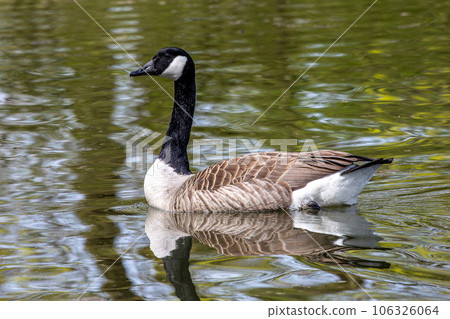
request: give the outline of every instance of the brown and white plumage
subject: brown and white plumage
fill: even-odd
[[[250,154],[217,163],[190,177],[181,185],[168,204],[167,210],[176,211],[251,211],[273,210],[290,207],[292,203],[293,192],[306,186],[309,182],[337,172],[362,159],[368,159],[337,151],[317,151],[319,152],[297,153],[267,152]]]
[[[325,150],[315,152],[293,153],[269,152],[248,154],[217,163],[196,174],[188,175],[178,175],[165,163],[158,161],[148,171],[145,183],[145,191],[148,202],[161,209],[169,211],[206,211],[210,212],[227,211],[258,211],[284,209],[292,206],[297,194],[301,193],[311,182],[326,179],[332,176],[337,176],[345,179],[346,175],[355,177],[358,170],[370,169],[364,180],[342,191],[353,200],[365,185],[375,169],[383,163],[389,163],[392,159],[374,159],[353,155],[343,152]],[[315,201],[319,206],[328,206],[324,202],[314,197],[297,200],[299,208]],[[353,204],[353,202],[341,202],[337,201],[330,204]],[[360,161],[366,161],[364,165],[354,165]],[[357,187],[356,191],[351,187]]]
[[[157,53],[153,59],[142,68],[129,74],[133,76],[144,75],[156,75],[166,77],[175,81],[175,102],[169,127],[159,157],[147,173],[144,184],[145,195],[151,206],[170,211],[204,211],[208,212],[227,211],[259,211],[293,207],[301,207],[312,204],[319,206],[346,204],[355,204],[357,196],[378,167],[383,164],[392,162],[392,159],[374,159],[336,151],[325,151],[294,153],[268,152],[245,155],[217,163],[196,174],[190,173],[186,150],[190,133],[195,106],[195,68],[191,57],[184,50],[177,48],[164,48]],[[358,166],[353,163],[365,160],[366,164]]]

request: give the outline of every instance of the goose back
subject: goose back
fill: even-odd
[[[254,153],[219,162],[196,174],[189,177],[174,194],[169,208],[173,211],[208,211],[212,212],[223,211],[251,211],[274,210],[282,208],[288,208],[292,202],[292,192],[303,187],[311,181],[318,179],[342,170],[361,160],[369,161],[374,159],[349,154],[344,152],[324,150],[325,151],[293,153],[271,152]]]

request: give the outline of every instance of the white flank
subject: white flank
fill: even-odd
[[[170,64],[166,69],[160,76],[168,78],[173,80],[176,81],[180,78],[183,72],[183,70],[187,61],[187,57],[185,56],[180,56],[182,55],[175,57]]]
[[[339,172],[333,174],[310,182],[303,188],[293,192],[293,200],[290,208],[300,208],[311,201],[315,201],[320,207],[340,205],[353,205],[357,203],[357,197],[368,182],[373,174],[381,164],[378,164],[343,175]]]

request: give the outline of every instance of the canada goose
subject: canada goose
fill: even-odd
[[[161,76],[173,80],[175,84],[174,104],[169,126],[158,157],[146,174],[144,188],[146,199],[151,206],[168,211],[186,212],[191,211],[213,212],[224,211],[257,211],[309,207],[319,208],[325,206],[346,204],[355,205],[357,197],[378,167],[383,164],[391,163],[393,159],[375,159],[343,152],[326,150],[322,151],[294,153],[266,152],[249,154],[219,162],[196,174],[192,174],[189,168],[187,149],[195,107],[196,91],[194,62],[189,54],[180,48],[169,47],[162,49],[144,66],[130,73],[131,77],[143,75]],[[354,163],[360,161],[367,163],[358,166]]]

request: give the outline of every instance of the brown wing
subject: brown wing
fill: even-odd
[[[254,153],[223,161],[213,165],[187,179],[177,193],[171,206],[174,211],[254,211],[269,210],[290,207],[292,191],[302,188],[309,182],[341,170],[359,160],[370,160],[369,158],[361,157],[342,152],[332,151],[320,151],[316,152],[290,153],[273,152]]]
[[[373,161],[374,159],[368,157],[353,155],[348,153],[328,150],[324,150],[322,151],[295,153],[289,153],[285,155],[292,159],[292,163],[287,167],[277,167],[277,170],[273,174],[273,179],[279,182],[285,182],[291,187],[293,191],[304,187],[309,182],[337,172],[354,165],[355,162],[362,161]]]
[[[269,181],[274,184],[281,184],[286,183],[293,191],[301,188],[311,181],[339,171],[358,161],[363,160],[369,161],[374,159],[358,156],[343,152],[323,150],[325,151],[293,153],[269,152],[249,154],[217,163],[196,174],[192,177],[193,181],[193,188],[196,190],[206,190],[213,191],[218,189],[223,186],[255,180],[260,180]]]

